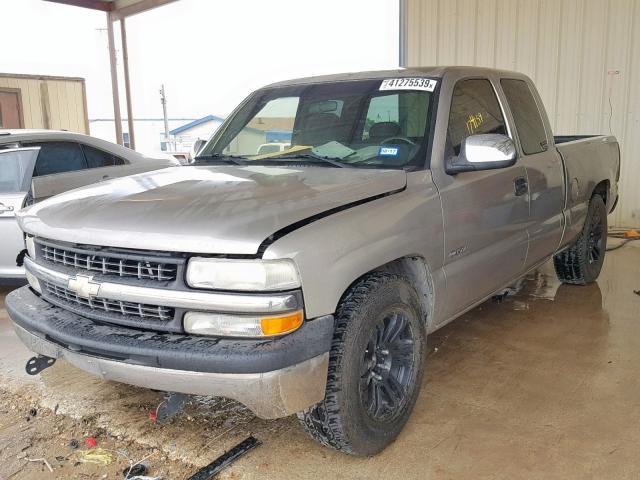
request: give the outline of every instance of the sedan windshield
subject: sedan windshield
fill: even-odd
[[[435,81],[424,78],[354,81],[297,85],[263,89],[252,95],[204,148],[196,159],[199,164],[216,161],[227,161],[235,163],[254,163],[293,162],[297,165],[307,163],[315,165],[380,168],[399,168],[424,165],[433,92]]]

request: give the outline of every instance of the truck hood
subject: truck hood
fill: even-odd
[[[404,189],[406,185],[406,172],[399,170],[382,170],[351,168],[256,166],[193,166],[172,168],[125,177],[70,191],[39,203],[18,213],[18,220],[23,230],[34,235],[67,242],[148,250],[220,254],[256,254],[261,243],[279,230],[336,208]]]

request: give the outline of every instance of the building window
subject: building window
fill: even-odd
[[[127,132],[123,132],[123,145],[128,148],[130,148],[130,140],[129,133]]]

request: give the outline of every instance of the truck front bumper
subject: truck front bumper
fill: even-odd
[[[225,339],[146,331],[119,326],[100,324],[48,303],[37,295],[28,287],[22,287],[6,296],[5,306],[14,323],[14,329],[24,344],[32,351],[45,356],[64,359],[78,368],[105,379],[158,390],[190,394],[222,396],[241,402],[261,418],[279,418],[298,412],[322,400],[325,393],[329,353],[333,331],[333,316],[327,316],[305,322],[300,329],[283,337],[260,340]]]

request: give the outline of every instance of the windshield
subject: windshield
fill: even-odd
[[[383,168],[399,168],[424,165],[433,92],[436,81],[424,78],[354,81],[288,86],[260,90],[251,96],[232,118],[214,137],[199,154],[196,163],[204,163],[213,159],[221,160],[226,156],[236,161],[265,163],[274,161],[316,164],[328,159],[335,160],[328,165]]]

